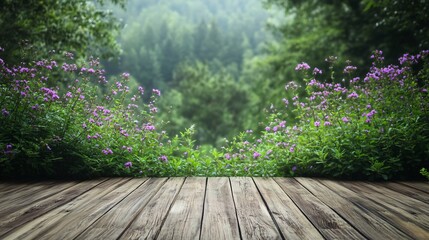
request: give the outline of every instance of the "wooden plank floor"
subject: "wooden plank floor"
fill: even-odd
[[[429,182],[395,182],[379,183],[338,181],[304,178],[246,178],[242,177],[220,178],[176,177],[174,178],[142,178],[138,179],[122,178],[104,179],[85,181],[56,182],[52,181],[25,183],[0,182],[0,239],[216,239],[394,239],[429,239]]]

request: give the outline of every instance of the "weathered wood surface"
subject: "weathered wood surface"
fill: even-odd
[[[0,239],[429,239],[429,182],[390,182],[384,183],[352,182],[302,178],[256,178],[234,177],[229,178],[175,177],[173,178],[144,178],[138,179],[120,178],[85,181],[53,182],[0,182]]]

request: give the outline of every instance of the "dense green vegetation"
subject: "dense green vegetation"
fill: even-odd
[[[428,176],[429,158],[429,103],[428,98],[429,76],[428,53],[429,45],[428,4],[424,1],[387,0],[313,1],[274,0],[186,1],[75,1],[65,4],[61,1],[7,1],[2,6],[0,42],[0,126],[0,177],[84,177],[129,175],[138,176],[233,176],[292,176],[296,175],[374,179],[415,178],[420,174]]]
[[[160,104],[160,119],[171,123],[166,129],[172,134],[177,134],[185,128],[195,124],[197,144],[210,144],[219,146],[225,137],[231,137],[245,129],[255,128],[261,119],[250,120],[249,115],[257,115],[259,111],[254,105],[260,101],[250,88],[252,83],[242,76],[250,61],[262,53],[266,42],[271,41],[273,37],[265,26],[268,19],[280,19],[280,11],[266,11],[259,0],[201,1],[171,0],[167,1],[128,1],[127,8],[131,11],[116,10],[116,15],[123,20],[124,28],[118,41],[123,47],[123,54],[117,59],[106,63],[108,73],[130,72],[137,82],[149,89],[154,88],[162,89],[164,95]]]

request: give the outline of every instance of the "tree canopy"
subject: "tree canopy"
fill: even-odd
[[[119,24],[110,11],[104,10],[100,7],[107,2],[103,0],[92,1],[80,0],[69,1],[57,0],[32,0],[28,1],[24,0],[4,0],[0,6],[0,39],[1,47],[7,49],[6,56],[2,56],[10,63],[14,63],[19,59],[23,60],[24,48],[31,48],[33,55],[38,54],[45,57],[48,51],[66,51],[73,52],[82,57],[93,55],[101,57],[109,57],[119,53],[119,47],[116,41],[116,36],[119,29]],[[118,5],[123,5],[125,0],[112,0],[111,2]]]

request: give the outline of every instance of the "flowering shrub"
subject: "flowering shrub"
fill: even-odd
[[[292,99],[282,99],[287,107],[292,108],[297,117],[291,125],[283,118],[287,109],[282,109],[268,116],[269,122],[260,136],[249,130],[240,134],[227,143],[221,150],[194,147],[192,127],[171,139],[163,129],[164,125],[155,118],[158,111],[155,103],[162,93],[156,89],[151,90],[150,102],[144,104],[140,97],[146,92],[142,86],[131,91],[127,85],[131,75],[124,73],[117,79],[107,80],[96,59],[92,59],[86,64],[80,66],[74,62],[72,54],[66,52],[64,61],[45,60],[23,63],[19,66],[8,66],[0,57],[0,177],[55,177],[138,176],[313,176],[376,179],[409,178],[421,173],[428,176],[429,158],[429,63],[429,50],[414,56],[406,54],[399,59],[400,65],[383,65],[382,51],[375,51],[373,65],[364,78],[352,76],[357,67],[348,63],[343,72],[345,76],[342,84],[319,81],[322,71],[301,62],[295,69],[304,73],[306,96],[299,96],[300,86],[292,82],[287,85],[286,90],[291,92]],[[332,56],[328,61],[334,63]]]
[[[299,175],[349,178],[384,179],[416,177],[420,169],[429,165],[429,71],[428,60],[429,50],[414,56],[406,54],[399,59],[400,65],[392,65],[384,66],[382,52],[377,50],[372,57],[375,61],[366,76],[362,78],[352,76],[357,67],[349,65],[344,68],[344,84],[324,82],[317,79],[320,69],[311,69],[307,63],[299,63],[295,70],[304,72],[306,96],[300,98],[297,94],[299,87],[289,83],[287,90],[293,92],[293,99],[284,99],[285,104],[294,109],[297,117],[297,124],[288,126],[285,120],[279,119],[279,116],[284,116],[283,109],[271,115],[269,123],[261,137],[255,137],[250,130],[242,134],[224,148],[224,166],[235,166],[235,173],[249,175],[285,175],[290,176]]]
[[[74,62],[72,53],[66,53],[63,62],[51,60],[43,60],[30,63],[23,63],[19,66],[8,66],[0,57],[0,123],[1,127],[0,138],[0,177],[83,177],[129,175],[159,176],[180,175],[194,175],[198,166],[191,138],[192,129],[187,130],[182,136],[170,139],[162,129],[162,125],[156,121],[156,100],[162,94],[159,90],[153,89],[150,103],[144,104],[140,99],[145,90],[140,86],[134,93],[127,86],[130,76],[126,72],[117,80],[107,81],[97,59],[91,59],[87,64],[79,66]]]

